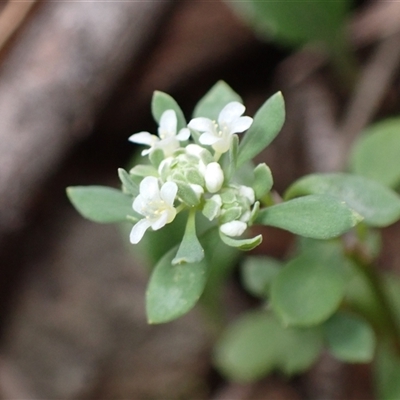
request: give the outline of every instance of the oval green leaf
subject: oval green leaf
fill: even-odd
[[[256,166],[254,170],[254,182],[252,186],[255,193],[255,198],[260,199],[270,191],[273,185],[273,180],[272,173],[269,167],[264,163],[263,163]]]
[[[353,227],[362,219],[358,214],[347,206],[344,202],[329,195],[309,195],[284,202],[264,209],[260,211],[256,219],[256,223],[281,228],[296,234],[315,239],[327,239],[339,236]]]
[[[239,167],[257,155],[270,144],[280,131],[283,125],[285,118],[285,106],[283,97],[281,92],[277,92],[264,103],[254,116],[253,122],[249,129],[245,134],[239,146],[239,152],[237,166]]]
[[[243,285],[248,292],[257,297],[264,298],[268,295],[272,281],[277,275],[282,267],[282,263],[275,259],[263,256],[247,256],[245,259],[241,267],[241,274]]]
[[[316,255],[311,252],[307,252],[291,260],[287,264],[279,273],[272,283],[271,290],[271,304],[276,313],[281,317],[285,324],[297,326],[309,326],[316,325],[328,319],[337,309],[344,295],[345,285],[345,281],[342,271],[335,267],[335,258],[334,254],[322,255]]]
[[[242,103],[242,99],[228,84],[223,81],[218,81],[204,96],[196,105],[193,114],[193,118],[202,117],[208,118],[212,120],[217,120],[220,112],[224,106],[231,102],[236,101]]]
[[[139,194],[140,191],[139,186],[136,182],[132,180],[131,176],[123,168],[119,168],[118,171],[118,175],[120,180],[122,184],[123,192],[132,196],[135,197]]]
[[[324,1],[290,1],[286,0],[274,1],[263,1],[251,0],[244,2],[240,2],[228,1],[248,22],[259,34],[265,37],[269,40],[272,38],[283,44],[290,45],[304,45],[310,42],[323,41],[329,45],[333,45],[343,31],[345,19],[349,9],[350,4],[350,0]]]
[[[177,130],[179,130],[186,127],[186,120],[182,111],[180,107],[176,101],[172,97],[166,93],[159,91],[155,91],[153,95],[152,100],[151,106],[152,114],[157,123],[159,122],[162,115],[165,111],[171,109],[175,111],[177,118]]]
[[[365,130],[359,137],[353,148],[350,160],[350,169],[355,173],[377,181],[384,185],[391,187],[395,190],[400,184],[400,118],[391,118],[375,124]]]
[[[183,238],[176,255],[172,262],[173,265],[200,262],[204,257],[204,251],[197,237],[196,231],[195,216],[196,218],[195,210],[191,210],[188,218]]]
[[[208,263],[205,258],[200,262],[172,265],[172,261],[176,255],[177,247],[175,247],[162,257],[156,266],[151,276],[146,294],[146,309],[148,321],[151,324],[165,323],[173,320],[185,314],[192,309],[199,299],[205,287],[207,276]]]
[[[304,329],[285,327],[270,313],[257,311],[245,314],[226,330],[216,346],[214,359],[218,369],[230,379],[241,382],[250,382],[261,378],[274,370],[279,370],[289,375],[301,372],[310,367],[315,361],[321,351],[322,343],[320,331],[312,328]]]
[[[400,217],[400,196],[390,189],[373,180],[357,175],[342,173],[333,173],[331,174],[312,174],[304,177],[294,183],[285,193],[285,198],[288,199],[309,194],[328,194],[346,202],[350,208],[354,209],[358,213],[364,218],[364,222],[368,225],[378,227],[385,227],[397,221]]]
[[[323,326],[325,335],[330,352],[340,361],[351,363],[366,363],[371,361],[374,355],[376,342],[374,332],[371,326],[363,319],[355,315],[343,312],[338,312],[327,321]]]
[[[244,251],[249,251],[253,249],[259,245],[262,241],[262,235],[257,235],[256,237],[247,239],[235,239],[226,235],[221,232],[220,233],[220,237],[222,241],[226,244],[231,247],[237,248]]]
[[[82,216],[92,221],[102,223],[112,223],[126,221],[128,215],[132,216],[136,214],[132,208],[132,197],[125,194],[121,191],[110,187],[100,186],[76,186],[74,187],[68,187],[66,190],[68,197],[73,205]]]

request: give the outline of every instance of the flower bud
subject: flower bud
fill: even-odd
[[[220,231],[224,234],[228,236],[234,237],[239,236],[243,234],[247,227],[247,224],[244,222],[236,220],[220,225]]]
[[[221,188],[224,180],[224,177],[223,172],[219,163],[215,162],[210,162],[206,167],[205,175],[204,175],[206,187],[207,189],[210,193],[214,193],[218,192]]]

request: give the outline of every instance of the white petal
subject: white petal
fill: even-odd
[[[158,230],[165,226],[169,218],[169,214],[167,210],[164,210],[159,216],[157,219],[152,222],[151,226],[153,230]]]
[[[147,203],[146,199],[142,196],[139,194],[134,200],[132,207],[134,210],[135,211],[140,214],[145,215],[145,211]]]
[[[184,141],[189,139],[190,135],[190,130],[187,128],[182,128],[176,136],[176,138],[180,141]]]
[[[169,181],[163,184],[160,191],[160,196],[163,201],[170,206],[173,206],[174,201],[177,194],[178,188],[177,184],[174,182]]]
[[[247,226],[248,225],[244,222],[235,220],[221,225],[220,227],[220,231],[226,235],[229,236],[234,237],[242,235],[245,230],[246,230]]]
[[[133,244],[137,244],[142,238],[147,229],[150,227],[150,222],[146,219],[141,219],[134,225],[131,231],[130,236],[130,242]]]
[[[213,121],[207,118],[202,117],[198,117],[193,119],[189,122],[188,127],[198,131],[201,132],[213,132],[215,128]]]
[[[151,146],[160,139],[157,136],[153,135],[148,132],[140,132],[135,134],[134,134],[129,137],[128,140],[135,143],[148,145]]]
[[[206,171],[204,175],[207,190],[211,193],[215,193],[219,191],[222,186],[224,179],[223,171],[222,170],[220,164],[216,162],[212,162],[206,166]]]
[[[157,143],[157,148],[159,148],[163,150],[165,157],[169,157],[173,155],[174,151],[178,149],[180,145],[178,140],[177,140],[176,136],[169,136]]]
[[[219,140],[212,145],[213,149],[217,152],[222,154],[223,153],[227,152],[230,148],[232,140],[232,135],[229,135],[224,138],[219,139]]]
[[[231,121],[235,120],[243,114],[245,110],[245,106],[242,104],[238,102],[230,102],[222,109],[219,115],[218,119],[218,123],[220,126],[223,125],[229,125]]]
[[[219,137],[208,132],[204,132],[199,138],[199,142],[202,144],[207,145],[212,145],[220,140],[220,138]]]
[[[246,131],[251,125],[253,121],[254,120],[250,117],[247,116],[241,117],[234,121],[229,125],[230,131],[230,133],[240,133]]]
[[[186,146],[185,150],[187,154],[195,156],[199,158],[201,157],[201,155],[205,150],[204,148],[196,144],[190,144]]]
[[[161,116],[159,126],[159,132],[161,132],[165,134],[163,135],[170,136],[174,136],[176,135],[177,125],[177,119],[176,114],[174,110],[166,110]],[[162,136],[160,133],[160,137]]]
[[[149,200],[156,201],[160,199],[159,192],[159,186],[157,177],[149,176],[143,179],[140,184],[140,195],[144,197],[145,199]]]

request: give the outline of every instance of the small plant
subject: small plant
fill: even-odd
[[[245,116],[245,108],[240,97],[225,82],[218,82],[198,103],[188,124],[177,102],[165,93],[155,92],[152,101],[152,113],[159,126],[157,135],[146,132],[135,133],[128,140],[145,146],[139,163],[128,171],[121,168],[118,172],[122,185],[121,190],[102,186],[72,187],[66,189],[70,200],[84,217],[97,222],[130,222],[130,242],[142,249],[154,265],[146,294],[146,308],[149,324],[164,323],[184,315],[200,300],[217,314],[219,301],[218,294],[225,277],[232,267],[240,263],[243,285],[252,295],[260,298],[260,307],[245,314],[225,330],[216,346],[215,363],[228,378],[244,382],[258,379],[274,370],[289,374],[303,372],[316,361],[323,348],[327,348],[337,358],[346,362],[369,362],[375,357],[379,337],[377,370],[382,371],[388,363],[396,364],[400,372],[400,362],[389,349],[400,348],[399,322],[400,316],[400,280],[378,275],[373,265],[379,252],[379,236],[375,229],[391,224],[400,218],[400,197],[385,184],[399,184],[400,170],[378,183],[366,160],[371,158],[370,152],[379,147],[366,141],[356,147],[352,161],[353,169],[357,174],[346,173],[314,174],[306,176],[293,183],[281,197],[272,192],[273,180],[271,171],[265,162],[255,166],[251,160],[268,146],[280,131],[285,119],[284,101],[281,93],[275,94],[265,102],[252,118]],[[262,242],[262,235],[251,235],[253,225],[264,225],[282,228],[299,236],[296,252],[285,262],[265,256],[244,255]]]

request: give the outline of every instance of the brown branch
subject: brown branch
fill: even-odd
[[[369,62],[366,66],[360,77],[354,93],[350,101],[343,119],[339,125],[338,130],[340,134],[341,148],[341,157],[336,168],[343,168],[348,158],[352,144],[361,130],[367,126],[374,116],[379,108],[384,97],[388,90],[400,63],[400,34],[397,34],[383,40],[377,47]]]
[[[33,9],[34,5],[38,3],[38,0],[26,0],[22,2],[18,1],[11,1],[7,2],[4,8],[0,14],[0,52],[9,41],[16,33],[22,25],[29,13]]]
[[[0,244],[3,237],[19,228],[23,223],[30,199],[42,182],[48,178],[71,146],[89,133],[98,113],[118,81],[132,63],[138,59],[148,38],[156,29],[161,16],[173,2],[167,1],[157,2],[58,2],[44,3],[26,25],[25,30],[10,50],[0,69]]]

